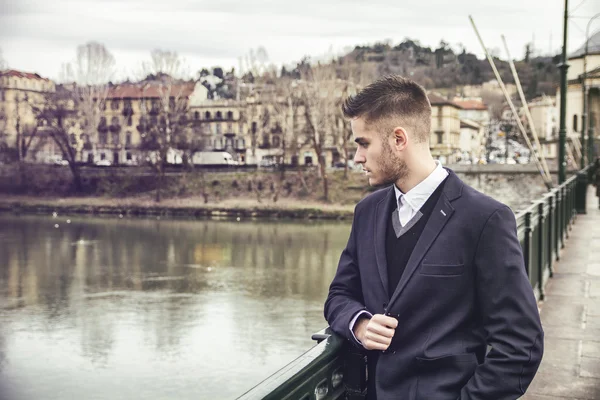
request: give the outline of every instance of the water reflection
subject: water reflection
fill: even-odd
[[[98,399],[129,398],[234,398],[311,346],[310,334],[324,327],[322,304],[349,231],[348,224],[326,223],[120,220],[85,218],[39,217],[0,216],[0,397],[12,399],[52,399],[75,398]]]

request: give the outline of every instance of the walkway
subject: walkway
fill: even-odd
[[[594,187],[590,186],[588,191],[587,206],[587,215],[578,215],[561,254],[561,259],[554,266],[554,277],[549,280],[546,289],[546,299],[541,305],[541,314],[545,335],[545,349],[542,363],[535,378],[523,399],[528,400],[558,400],[563,399],[576,400],[600,400],[600,213]]]

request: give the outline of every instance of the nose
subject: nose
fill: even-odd
[[[354,157],[354,163],[357,164],[364,164],[366,160],[366,159],[362,152],[360,146],[356,151]]]

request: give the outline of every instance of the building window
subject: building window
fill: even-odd
[[[101,153],[100,156],[101,160],[105,160],[106,158],[106,157],[105,153]]]
[[[216,119],[219,120],[221,120],[222,119],[222,115],[221,111],[217,111],[216,115]]]
[[[131,145],[132,140],[132,136],[131,132],[127,132],[126,135],[126,145]]]
[[[233,113],[232,111],[228,111],[227,114],[227,119],[232,120],[233,118]]]
[[[103,145],[105,145],[107,142],[107,136],[106,132],[100,132],[99,135],[99,143]]]
[[[111,102],[111,109],[114,110],[118,110],[119,108],[119,100],[113,99]]]
[[[195,120],[199,120],[200,119],[200,115],[198,111],[194,112],[194,118]]]
[[[132,161],[132,156],[131,152],[127,152],[126,155],[126,160],[128,161]]]
[[[274,136],[272,139],[273,147],[278,148],[280,147],[280,140],[279,136]]]
[[[578,131],[578,119],[576,114],[574,115],[573,116],[573,131],[576,132]]]
[[[129,116],[127,119],[127,126],[132,126],[132,116]]]
[[[216,134],[221,134],[221,125],[222,124],[218,123],[215,125],[216,129],[215,127],[216,131]]]
[[[114,132],[112,136],[112,142],[115,146],[116,145],[120,143],[120,136],[118,132]]]
[[[256,122],[252,122],[251,129],[251,130],[253,134],[256,133],[257,129],[257,124]]]
[[[76,135],[72,133],[72,134],[68,135],[70,136],[70,141],[71,145],[76,145],[77,143]]]
[[[118,126],[120,121],[119,122],[119,118],[115,116],[113,116],[111,120],[111,125],[116,126]]]
[[[229,133],[233,133],[233,125],[232,123],[228,123],[227,126],[227,132]]]
[[[437,137],[437,144],[443,144],[443,140],[444,132],[442,131],[436,131],[435,133]]]
[[[208,110],[205,114],[205,119],[207,119],[207,120],[211,119],[211,114]]]

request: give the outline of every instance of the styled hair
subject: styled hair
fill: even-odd
[[[388,75],[370,84],[353,96],[349,96],[342,105],[342,112],[347,119],[363,118],[366,123],[376,125],[382,135],[387,135],[391,129],[399,125],[412,130],[413,138],[416,143],[421,143],[429,140],[431,121],[431,105],[423,87],[411,80],[397,75]]]

